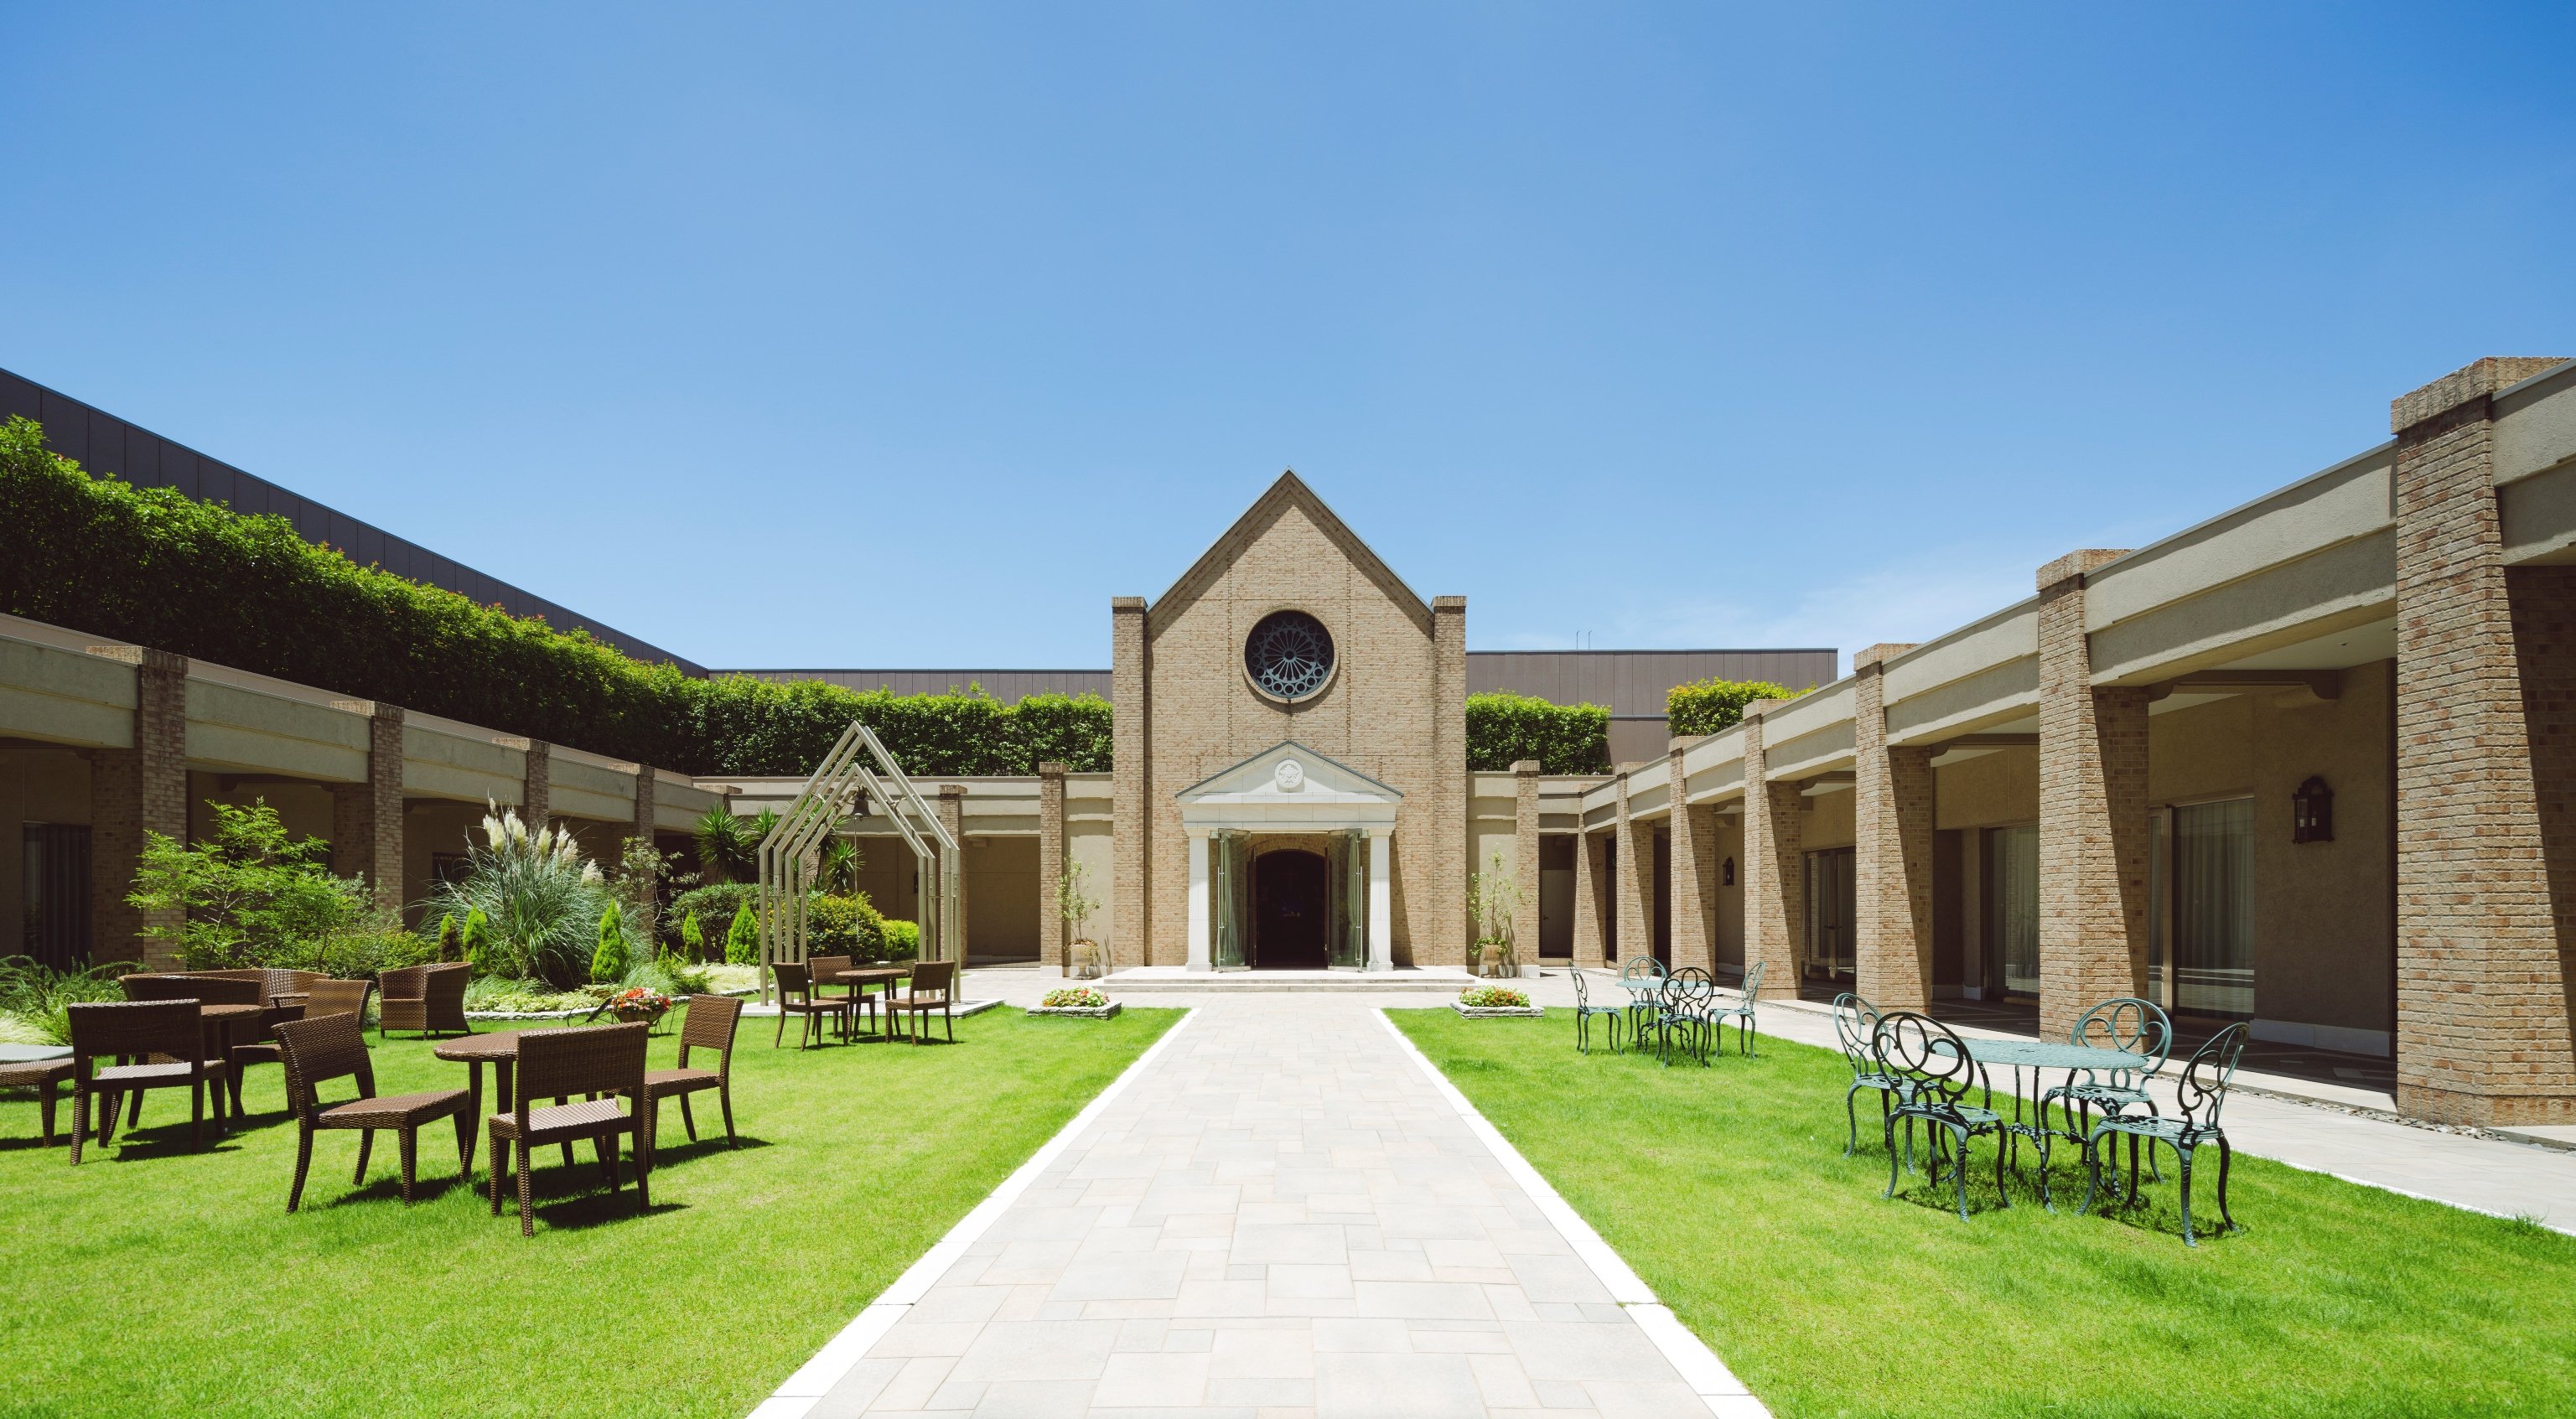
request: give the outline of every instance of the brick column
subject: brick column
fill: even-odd
[[[1706,970],[1714,967],[1713,906],[1717,878],[1716,821],[1713,806],[1689,804],[1682,752],[1691,739],[1672,739],[1670,766],[1672,811],[1670,820],[1671,946],[1673,968],[1695,967]]]
[[[1601,898],[1604,873],[1600,857],[1606,834],[1578,830],[1575,839],[1574,911],[1572,948],[1574,964],[1585,969],[1604,966],[1606,959]]]
[[[1511,764],[1515,790],[1515,828],[1512,873],[1523,899],[1513,918],[1516,955],[1522,964],[1534,967],[1540,963],[1542,947],[1540,932],[1541,855],[1539,823],[1539,760],[1518,760]]]
[[[532,831],[543,828],[550,817],[550,787],[551,779],[550,746],[546,741],[531,739],[525,757],[523,794],[520,806],[520,816]]]
[[[2576,940],[2576,801],[2576,570],[2505,567],[2493,463],[2491,395],[2559,361],[2484,359],[2393,402],[2397,543],[2397,1104],[2405,1114],[2472,1125],[2576,1121],[2576,1063],[2568,1015],[2569,945]]]
[[[186,658],[155,650],[117,647],[98,652],[137,665],[137,695],[130,748],[91,751],[92,896],[92,951],[95,961],[139,960],[152,969],[175,965],[176,952],[163,941],[141,938],[145,927],[173,930],[180,924],[177,911],[144,912],[126,903],[148,830],[184,843],[189,839],[185,688],[188,666]]]
[[[403,710],[378,702],[369,719],[368,781],[362,784],[333,784],[332,869],[336,876],[362,876],[368,884],[370,902],[380,910],[399,911],[404,904]]]
[[[2087,575],[2123,552],[2095,548],[2069,554],[2039,569],[2038,639],[2040,684],[2039,786],[2040,802],[2039,883],[2040,1031],[2043,1038],[2065,1038],[2083,1009],[2106,998],[2144,994],[2148,946],[2148,691],[2145,687],[2097,688],[2093,684],[2084,604]]]
[[[1766,967],[1760,995],[1795,998],[1799,985],[1799,948],[1803,935],[1804,882],[1802,797],[1798,783],[1770,781],[1763,742],[1765,711],[1781,701],[1756,700],[1747,706],[1743,722],[1745,787],[1743,856],[1740,879],[1744,903],[1744,958],[1747,969],[1759,961]]]
[[[1112,938],[1107,945],[1113,969],[1148,964],[1151,937],[1149,872],[1151,808],[1149,666],[1145,600],[1140,597],[1113,597],[1113,775]]]
[[[1467,816],[1470,779],[1467,767],[1464,704],[1466,694],[1465,597],[1440,596],[1433,598],[1434,695],[1433,748],[1435,758],[1432,850],[1414,857],[1429,866],[1429,883],[1421,888],[1427,900],[1428,941],[1419,933],[1411,941],[1413,963],[1467,967],[1473,934],[1467,912],[1466,875],[1475,869],[1467,842]],[[1418,889],[1408,880],[1408,895]]]
[[[1879,643],[1854,655],[1856,963],[1856,992],[1883,1010],[1927,1010],[1933,980],[1934,780],[1930,748],[1888,745],[1884,709],[1883,663],[1914,647]]]
[[[937,791],[937,811],[942,822],[958,845],[959,888],[953,921],[950,925],[961,969],[968,953],[969,901],[970,897],[969,882],[966,873],[966,843],[963,810],[967,790],[963,784],[941,784]]]
[[[1624,771],[1617,780],[1617,816],[1615,832],[1618,846],[1612,891],[1620,959],[1653,955],[1654,859],[1654,826],[1651,821],[1637,818],[1632,814],[1629,778]]]
[[[1039,797],[1038,870],[1039,961],[1054,964],[1069,974],[1071,967],[1067,926],[1059,906],[1059,883],[1067,868],[1064,803],[1066,764],[1052,761],[1038,763]]]

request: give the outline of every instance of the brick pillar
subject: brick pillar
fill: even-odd
[[[1579,830],[1576,835],[1573,934],[1572,949],[1574,962],[1578,967],[1595,968],[1605,965],[1606,953],[1603,927],[1602,890],[1606,874],[1601,861],[1601,848],[1607,840],[1607,834]]]
[[[1770,781],[1763,742],[1765,710],[1780,701],[1756,700],[1747,706],[1743,722],[1745,787],[1743,856],[1740,879],[1744,903],[1744,958],[1747,970],[1758,961],[1766,966],[1761,995],[1795,998],[1799,985],[1799,946],[1803,936],[1804,881],[1802,797],[1798,783]]]
[[[2106,998],[2143,994],[2148,950],[2148,689],[2093,686],[2085,615],[2087,574],[2124,553],[2096,548],[2072,553],[2038,569],[2040,685],[2039,785],[2040,799],[2039,887],[2040,1031],[2043,1038],[2065,1038],[2083,1009]]]
[[[1929,747],[1890,746],[1886,741],[1883,664],[1913,646],[1881,643],[1856,652],[1854,713],[1856,853],[1856,992],[1883,1010],[1926,1010],[1931,999],[1933,928],[1934,775]]]
[[[2561,567],[2506,568],[2493,466],[2491,395],[2559,361],[2484,359],[2392,403],[2396,437],[2398,949],[2397,1106],[2410,1115],[2471,1125],[2576,1121],[2576,1064],[2567,1005],[2576,939],[2576,703],[2576,572]]]
[[[1113,597],[1113,771],[1112,940],[1107,943],[1113,969],[1150,963],[1150,830],[1152,817],[1150,763],[1149,643],[1146,633],[1146,601],[1140,597]]]
[[[1672,809],[1670,824],[1671,947],[1673,968],[1695,967],[1706,970],[1714,967],[1713,906],[1717,877],[1716,820],[1713,806],[1689,804],[1682,759],[1683,748],[1694,739],[1674,738],[1671,749]]]
[[[1039,784],[1038,875],[1039,961],[1054,964],[1069,974],[1071,969],[1067,924],[1060,909],[1059,884],[1067,869],[1064,796],[1067,764],[1049,761],[1037,765]]]
[[[1512,876],[1522,895],[1514,916],[1514,937],[1517,959],[1525,966],[1536,967],[1541,959],[1540,915],[1541,863],[1539,820],[1539,760],[1521,760],[1511,763],[1515,790],[1515,826]]]
[[[1612,887],[1617,939],[1621,960],[1654,955],[1654,823],[1632,815],[1629,778],[1624,771],[1617,780],[1616,861]]]
[[[1431,930],[1410,940],[1413,963],[1467,967],[1473,934],[1467,912],[1466,875],[1477,867],[1471,860],[1467,837],[1469,778],[1466,755],[1464,702],[1466,693],[1465,625],[1466,597],[1440,596],[1433,598],[1434,697],[1432,845],[1430,851],[1411,856],[1428,867],[1428,885],[1423,887]],[[1408,880],[1408,896],[1416,889]]]
[[[152,969],[175,964],[177,954],[165,941],[143,939],[144,929],[176,930],[178,911],[144,912],[126,903],[148,830],[183,843],[189,838],[185,689],[188,666],[186,658],[155,650],[118,647],[99,652],[137,665],[137,695],[130,748],[91,751],[92,877],[92,951],[95,961],[139,960]]]
[[[332,869],[335,875],[364,877],[370,902],[380,910],[399,911],[404,904],[403,710],[378,702],[371,715],[367,782],[333,785]]]
[[[957,959],[962,967],[968,953],[969,933],[969,884],[966,875],[966,842],[963,816],[966,788],[963,784],[941,784],[937,791],[937,811],[942,822],[958,845],[959,888],[953,920],[950,924],[951,938],[957,945]]]
[[[658,791],[658,773],[651,765],[638,765],[634,795],[634,809],[630,837],[649,847],[657,847]],[[643,943],[646,951],[651,951],[658,940],[657,903],[648,901],[638,905],[638,919],[626,923],[629,941]]]
[[[532,831],[543,828],[550,817],[550,745],[545,741],[531,739],[525,757],[524,786],[519,815]]]

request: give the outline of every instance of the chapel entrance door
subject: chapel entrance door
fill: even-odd
[[[1326,968],[1329,900],[1327,864],[1323,855],[1299,849],[1281,849],[1262,853],[1254,867],[1254,964],[1255,968],[1320,970]]]

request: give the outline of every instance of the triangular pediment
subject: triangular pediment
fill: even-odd
[[[1182,805],[1275,806],[1394,805],[1403,799],[1403,792],[1293,741],[1284,741],[1179,791],[1176,797]]]
[[[1284,473],[1147,611],[1147,633],[1154,634],[1207,591],[1247,547],[1261,538],[1282,514],[1293,508],[1303,513],[1344,556],[1427,635],[1433,628],[1431,608],[1291,470]]]

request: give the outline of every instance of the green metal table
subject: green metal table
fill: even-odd
[[[2073,1074],[2087,1071],[2144,1068],[2152,1061],[2145,1055],[2108,1048],[2016,1038],[1962,1038],[1971,1059],[1983,1070],[2000,1066],[2013,1070],[2013,1119],[2004,1129],[2016,1141],[2028,1137],[2041,1151],[2041,1196],[2044,1208],[2049,1206],[2046,1171],[2049,1134],[2082,1146],[2086,1137],[2070,1115],[2068,1128],[2050,1130],[2045,1109],[2036,1103],[2044,1070],[2061,1069]],[[2028,1101],[2037,1113],[2026,1117],[2022,1070],[2032,1072]]]

